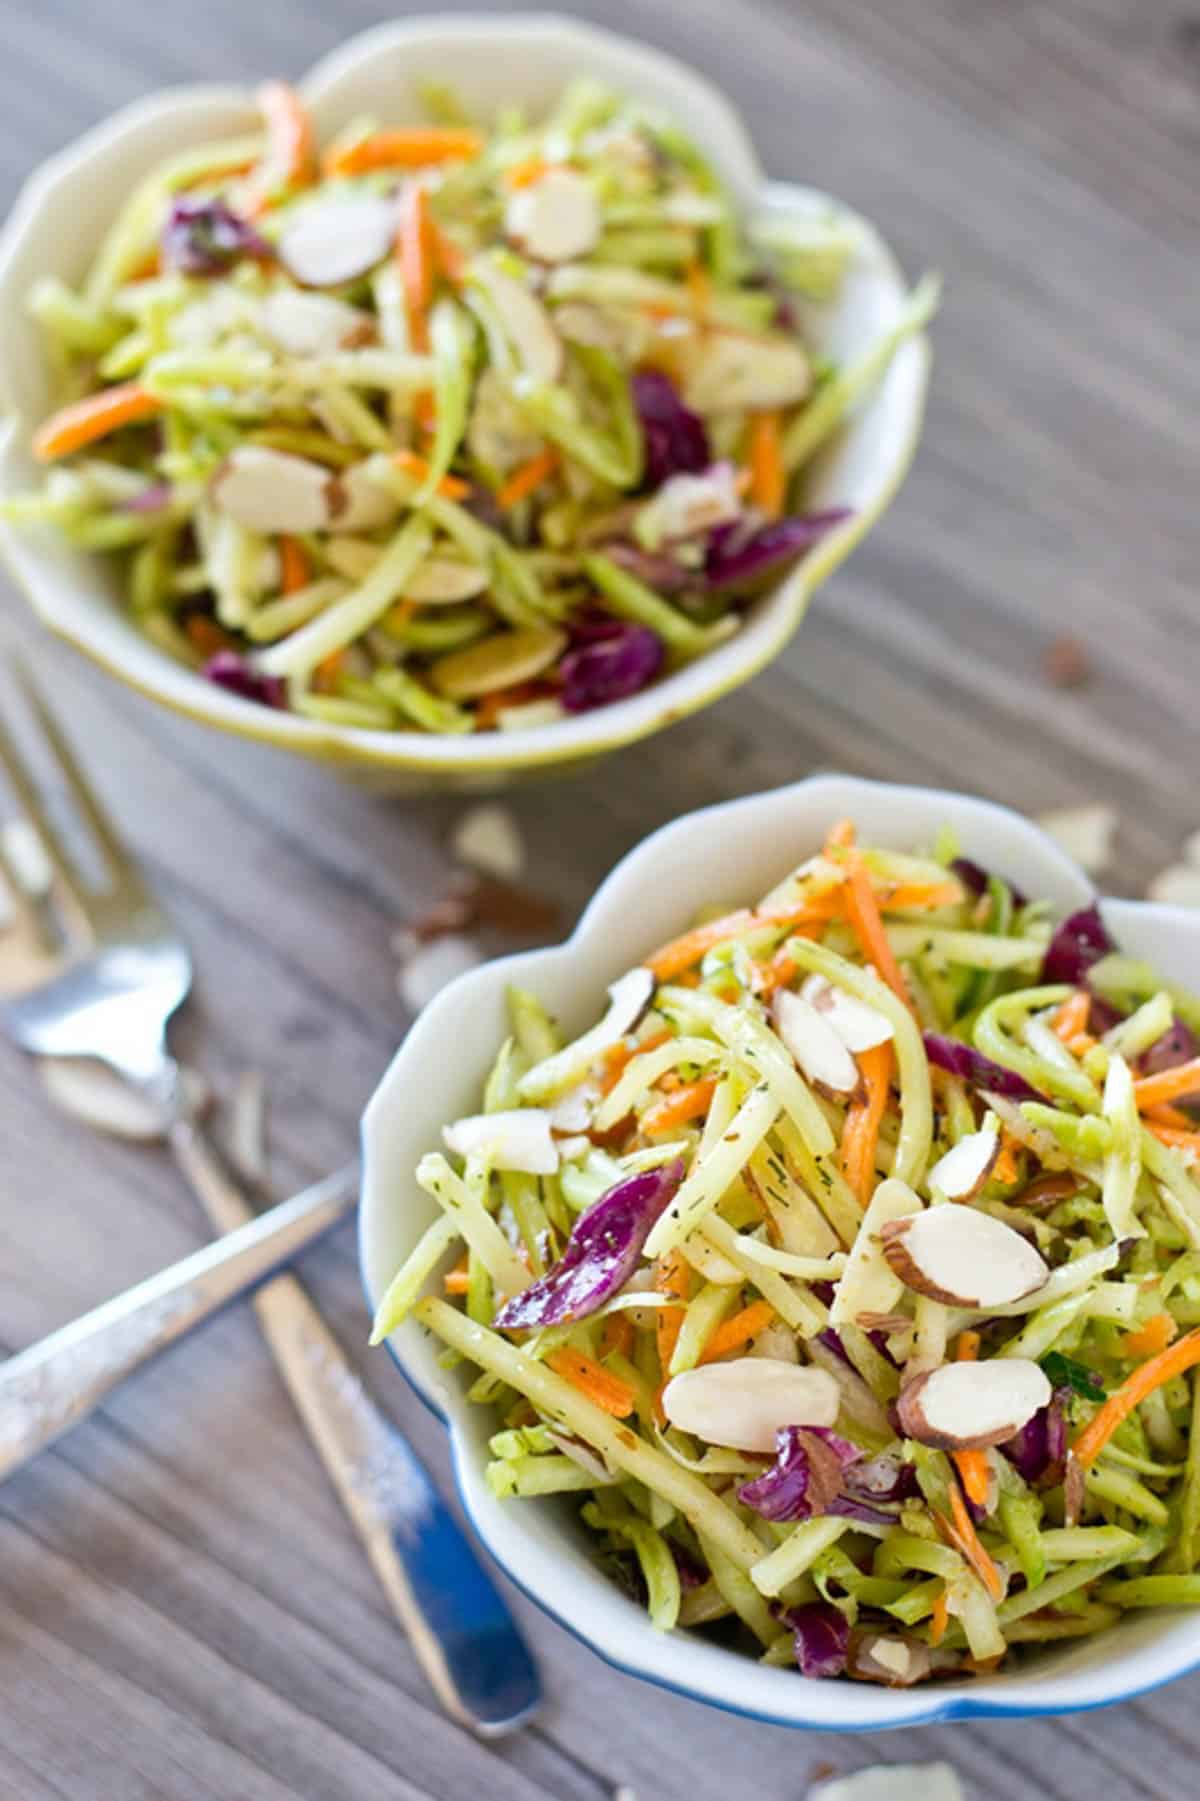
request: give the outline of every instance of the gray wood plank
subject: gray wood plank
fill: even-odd
[[[651,11],[628,0],[586,0],[572,9],[683,52],[746,104],[770,171],[826,185],[880,220],[910,269],[939,265],[948,283],[928,430],[912,478],[882,528],[819,599],[801,636],[753,688],[599,770],[513,796],[536,876],[571,920],[610,865],[647,831],[685,809],[831,766],[973,788],[1027,810],[1109,797],[1122,816],[1112,887],[1137,894],[1200,820],[1188,745],[1195,743],[1198,407],[1195,307],[1200,60],[1195,29],[1168,0],[1004,0],[742,0],[670,0]],[[514,1597],[546,1668],[552,1703],[539,1727],[500,1749],[480,1747],[438,1716],[246,1316],[233,1313],[162,1362],[0,1496],[0,1793],[27,1801],[220,1797],[599,1801],[620,1781],[660,1801],[795,1801],[819,1767],[950,1757],[978,1801],[1188,1794],[1200,1740],[1196,1679],[1087,1721],[983,1724],[854,1741],[753,1726],[638,1687]],[[179,1037],[220,1083],[253,1065],[269,1076],[280,1183],[298,1181],[345,1155],[365,1096],[406,1023],[393,987],[389,932],[439,894],[453,802],[387,802],[341,786],[321,770],[204,734],[117,692],[61,652],[38,647],[119,817],[195,947],[199,990]],[[165,82],[294,73],[353,30],[396,11],[368,0],[295,0],[284,9],[59,0],[11,20],[0,75],[0,203],[39,158],[113,107]],[[49,1113],[29,1067],[0,1045],[0,1343],[14,1348],[202,1239],[202,1222],[156,1153],[91,1140]],[[444,1483],[450,1478],[441,1435],[380,1357],[367,1358],[352,1238],[346,1230],[304,1266],[320,1305]],[[1094,669],[1086,689],[1054,693],[1041,673],[1045,646],[1062,631],[1085,641]],[[27,636],[19,602],[4,595],[13,631]]]

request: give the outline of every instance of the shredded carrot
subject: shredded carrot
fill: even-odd
[[[826,836],[824,850],[827,855],[833,850],[851,847],[856,843],[857,829],[853,820],[849,818],[841,818],[834,822]]]
[[[964,1449],[952,1452],[953,1461],[967,1498],[977,1506],[986,1508],[989,1488],[989,1467],[986,1453],[979,1449]],[[958,1338],[956,1349],[956,1360],[965,1362],[977,1360],[980,1343],[980,1335],[973,1331],[963,1331]]]
[[[780,988],[789,986],[797,974],[798,966],[795,961],[785,950],[781,949],[775,953],[769,962],[757,965],[757,991],[762,998],[769,998]]]
[[[604,1357],[615,1351],[627,1357],[632,1353],[635,1340],[635,1332],[632,1322],[623,1313],[614,1313],[606,1320],[600,1341],[600,1356]]]
[[[433,231],[438,267],[445,280],[455,287],[461,286],[466,274],[466,259],[456,242],[434,222]]]
[[[428,311],[432,298],[435,274],[436,247],[428,193],[422,184],[415,182],[408,186],[401,198],[396,250],[403,284],[410,346],[414,351],[423,352],[428,349]]]
[[[1196,1124],[1189,1114],[1167,1102],[1157,1107],[1145,1109],[1143,1117],[1146,1124],[1151,1127],[1163,1126],[1182,1131],[1195,1131]]]
[[[846,915],[866,959],[902,1002],[911,1008],[912,1004],[904,978],[884,930],[878,902],[862,855],[855,847],[842,850],[840,859],[845,869],[846,879],[843,894]]]
[[[676,979],[697,962],[711,949],[729,939],[759,927],[767,929],[774,927],[793,929],[813,923],[822,923],[831,916],[830,902],[809,899],[801,906],[788,910],[764,912],[742,909],[703,924],[660,947],[644,961],[660,982]]]
[[[429,465],[425,458],[408,449],[401,449],[392,453],[392,460],[396,467],[417,480],[424,480],[429,472]],[[463,479],[447,474],[438,482],[437,491],[442,497],[456,501],[466,498],[471,492],[471,485]]]
[[[514,506],[531,494],[558,469],[560,458],[559,452],[554,447],[547,447],[517,468],[496,492],[496,502],[501,508],[506,510]]]
[[[748,443],[748,462],[751,479],[750,498],[757,507],[770,518],[776,518],[782,513],[786,496],[787,476],[781,453],[782,433],[779,410],[772,409],[755,413],[751,419]]]
[[[675,1296],[683,1303],[687,1300],[690,1287],[690,1268],[679,1250],[674,1250],[659,1260],[655,1270],[654,1287],[657,1292]],[[669,1367],[684,1319],[684,1306],[658,1309],[655,1316],[656,1343],[663,1385],[668,1378]]]
[[[1050,1021],[1051,1028],[1061,1041],[1068,1044],[1078,1034],[1087,1031],[1090,1012],[1090,997],[1085,990],[1079,989],[1064,1000],[1056,1010]]]
[[[444,1277],[444,1288],[446,1293],[464,1295],[469,1291],[469,1272],[468,1259],[465,1254],[460,1260]]]
[[[33,452],[40,462],[49,462],[71,454],[88,444],[124,426],[142,421],[160,412],[164,403],[135,382],[107,388],[59,410],[41,425],[33,437]]]
[[[1200,1130],[1185,1130],[1152,1123],[1149,1129],[1159,1141],[1175,1149],[1200,1153]]]
[[[715,1328],[704,1346],[700,1359],[700,1363],[706,1363],[739,1349],[753,1340],[775,1317],[775,1309],[767,1302],[761,1299],[747,1305]]]
[[[186,621],[183,628],[188,641],[202,656],[209,657],[232,646],[233,640],[215,621],[203,614],[192,614]]]
[[[879,890],[877,897],[881,910],[892,911],[932,910],[958,904],[963,898],[962,887],[955,881],[924,884],[920,883],[900,884]]]
[[[1090,1467],[1108,1441],[1131,1412],[1153,1391],[1200,1362],[1200,1328],[1195,1328],[1165,1349],[1151,1356],[1135,1370],[1105,1402],[1076,1438],[1071,1452],[1084,1470]]]
[[[1152,1316],[1136,1331],[1123,1335],[1121,1345],[1123,1352],[1130,1357],[1143,1357],[1152,1356],[1166,1349],[1178,1332],[1176,1323],[1170,1314],[1164,1311]]]
[[[664,1029],[637,1043],[622,1039],[603,1054],[603,1073],[600,1080],[601,1092],[607,1094],[615,1086],[629,1061],[636,1055],[655,1049],[668,1041],[674,1034],[668,1029]]]
[[[334,688],[344,665],[345,653],[340,649],[332,652],[316,664],[313,674],[313,687],[317,692],[328,693]]]
[[[702,263],[693,258],[687,265],[684,278],[692,309],[695,315],[702,319],[708,315],[711,306],[712,286],[708,272]]]
[[[261,160],[248,177],[242,197],[242,209],[252,216],[264,210],[283,191],[311,180],[316,171],[315,137],[311,120],[297,92],[285,82],[276,80],[263,83],[257,90],[256,99],[266,127],[266,149]]]
[[[949,1492],[953,1517],[952,1540],[979,1577],[994,1600],[998,1601],[1003,1597],[1004,1586],[997,1566],[980,1539],[961,1493],[956,1485],[951,1485]]]
[[[534,185],[543,178],[552,166],[540,155],[533,155],[509,167],[505,172],[503,178],[505,185],[512,189],[518,189]]]
[[[1088,1032],[1079,1032],[1067,1041],[1067,1047],[1077,1059],[1081,1059],[1100,1042]]]
[[[335,148],[326,155],[323,166],[326,175],[357,175],[380,169],[393,168],[417,169],[454,161],[468,160],[480,154],[484,141],[480,133],[466,128],[429,126],[401,128],[376,132],[340,148]]]
[[[551,1368],[605,1412],[615,1417],[624,1418],[634,1410],[636,1396],[630,1386],[613,1375],[594,1359],[570,1346],[562,1346],[548,1354],[545,1360]]]
[[[934,1599],[930,1619],[929,1643],[934,1647],[940,1645],[948,1628],[949,1620],[948,1598],[945,1590]]]
[[[677,1091],[647,1110],[641,1118],[641,1130],[644,1135],[652,1135],[668,1131],[689,1121],[706,1115],[717,1087],[717,1079],[711,1076],[680,1087]]]
[[[860,1053],[857,1059],[866,1094],[852,1102],[846,1113],[841,1146],[842,1165],[847,1182],[864,1208],[870,1200],[876,1181],[875,1158],[880,1129],[888,1101],[893,1064],[893,1047],[890,1040]]]
[[[1148,1109],[1193,1093],[1200,1093],[1200,1056],[1139,1080],[1134,1083],[1134,1092],[1139,1110]]]
[[[1001,1133],[999,1152],[991,1172],[991,1179],[1002,1185],[1009,1186],[1017,1180],[1020,1172],[1017,1156],[1021,1148],[1020,1141],[1005,1128]]]
[[[308,556],[302,544],[293,536],[286,534],[279,537],[279,550],[281,573],[281,591],[286,595],[294,593],[305,586],[310,578],[310,568]]]

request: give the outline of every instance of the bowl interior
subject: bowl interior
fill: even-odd
[[[509,981],[531,986],[570,1032],[585,1028],[600,1012],[606,985],[660,940],[681,929],[701,904],[752,900],[819,845],[833,819],[852,813],[864,839],[902,848],[929,843],[943,823],[955,828],[966,852],[1066,911],[1086,902],[1092,892],[1085,878],[1036,828],[1009,811],[964,797],[835,777],[817,777],[787,790],[721,805],[678,821],[648,839],[609,876],[567,946],[517,956],[470,973],[439,995],[413,1027],[369,1106],[364,1124],[365,1165],[361,1228],[364,1277],[372,1305],[436,1209],[411,1176],[421,1152],[438,1144],[442,1123],[476,1107],[479,1089],[505,1031],[504,990]],[[897,1694],[854,1684],[807,1684],[682,1633],[664,1637],[592,1565],[570,1507],[496,1501],[482,1479],[492,1415],[463,1400],[464,1378],[438,1368],[436,1345],[411,1324],[396,1334],[391,1347],[411,1383],[451,1426],[457,1474],[468,1510],[490,1550],[527,1592],[613,1662],[722,1706],[791,1724],[857,1729],[955,1716],[1056,1711],[1101,1704],[1166,1679],[1200,1656],[1200,1633],[1186,1614],[1131,1616],[1113,1635],[1054,1648],[1016,1670],[979,1682]],[[1200,979],[1200,919],[1169,909],[1106,901],[1104,911],[1117,940],[1136,954],[1153,957],[1166,977],[1195,985]]]
[[[919,426],[928,363],[923,342],[905,344],[879,387],[814,467],[812,505],[848,505],[855,514],[755,605],[744,628],[727,644],[637,697],[539,730],[447,740],[411,732],[364,732],[268,711],[214,688],[158,650],[123,615],[113,560],[70,550],[52,532],[0,523],[0,551],[45,621],[123,679],[178,709],[223,727],[335,759],[442,770],[512,768],[581,757],[641,737],[716,697],[763,666],[796,627],[812,592],[882,511],[907,465]],[[651,102],[679,119],[714,161],[740,202],[781,210],[812,205],[808,191],[764,184],[752,145],[732,109],[704,79],[660,51],[572,21],[540,17],[409,20],[365,33],[317,67],[303,85],[323,135],[365,112],[396,120],[418,115],[420,82],[450,77],[468,105],[485,114],[514,101],[542,113],[571,78],[582,72]],[[25,302],[34,280],[48,273],[76,282],[125,198],[165,156],[187,146],[252,129],[255,114],[243,92],[213,87],[175,90],[126,109],[45,165],[21,195],[0,241],[0,408],[12,416],[0,439],[0,496],[24,491],[39,478],[29,450],[29,432],[54,402],[49,370]],[[807,327],[820,354],[850,356],[877,338],[901,305],[905,283],[890,253],[870,226],[861,221],[862,248],[836,306],[813,308]]]

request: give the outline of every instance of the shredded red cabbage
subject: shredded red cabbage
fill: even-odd
[[[656,632],[645,626],[611,619],[602,635],[592,636],[565,653],[560,664],[562,706],[570,713],[580,713],[625,698],[647,686],[661,670],[665,647]]]
[[[666,551],[651,552],[624,541],[614,541],[600,546],[604,555],[661,595],[677,593],[695,579],[695,574]]]
[[[711,460],[707,433],[702,419],[685,406],[674,385],[665,374],[654,370],[639,370],[633,375],[631,384],[634,404],[640,421],[644,443],[646,486],[657,489],[673,474],[699,472],[708,467]]]
[[[842,507],[804,516],[795,516],[772,521],[747,534],[740,520],[714,528],[710,535],[705,567],[705,582],[710,591],[749,587],[771,575],[812,548],[828,531],[851,516],[851,509]]]
[[[247,221],[221,200],[179,197],[173,203],[161,233],[162,258],[165,266],[193,276],[214,276],[225,272],[243,257],[267,258],[272,255],[271,246]]]
[[[647,1236],[681,1184],[686,1169],[681,1159],[670,1164],[626,1178],[609,1190],[578,1218],[559,1263],[526,1290],[508,1301],[498,1312],[493,1323],[502,1330],[558,1325],[589,1316],[620,1290],[636,1268]]]
[[[974,860],[964,857],[958,857],[953,860],[950,866],[971,894],[977,898],[987,892],[992,873]],[[1001,877],[1009,889],[1014,906],[1021,907],[1027,903],[1026,895],[1006,878]]]
[[[931,1063],[981,1089],[990,1090],[1008,1099],[1043,1101],[1047,1100],[1019,1074],[1002,1066],[962,1041],[937,1033],[925,1032],[923,1038],[927,1057]]]
[[[786,1427],[778,1431],[776,1460],[769,1470],[739,1488],[738,1500],[772,1522],[802,1521],[818,1515],[833,1515],[876,1525],[894,1525],[895,1515],[879,1507],[881,1481],[885,1480],[876,1460],[864,1465],[862,1450],[828,1428]],[[895,1471],[887,1471],[886,1488],[893,1491],[899,1482]]]
[[[850,1638],[850,1625],[836,1606],[827,1602],[815,1602],[781,1612],[779,1616],[782,1624],[793,1633],[797,1666],[803,1676],[814,1678],[830,1678],[845,1674]]]
[[[277,709],[286,709],[287,704],[285,684],[280,678],[261,674],[234,650],[224,649],[215,653],[204,666],[203,673],[205,678],[222,688],[243,698]]]
[[[1046,950],[1040,978],[1044,983],[1066,983],[1077,986],[1082,984],[1089,969],[1116,948],[1103,922],[1097,906],[1094,902],[1072,914],[1057,927]]]
[[[1048,1405],[1038,1410],[1014,1436],[999,1447],[1025,1481],[1031,1485],[1044,1485],[1047,1477],[1055,1478],[1065,1460],[1067,1447],[1066,1406],[1070,1391],[1059,1387],[1054,1392]]]

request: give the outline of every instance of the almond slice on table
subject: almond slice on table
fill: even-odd
[[[531,680],[553,665],[567,645],[567,633],[556,628],[537,626],[504,631],[494,634],[467,648],[441,657],[431,665],[430,676],[434,687],[442,694],[456,700],[466,700]]]
[[[565,168],[552,168],[538,180],[513,192],[506,205],[504,227],[506,235],[519,251],[537,261],[551,263],[567,261],[587,255],[595,246],[601,231],[600,209],[591,184],[578,172]]]
[[[982,1189],[999,1156],[1000,1146],[999,1132],[993,1127],[986,1126],[979,1131],[966,1135],[941,1157],[928,1173],[927,1182],[930,1190],[936,1190],[952,1201],[968,1201]]]
[[[763,1357],[743,1357],[730,1362],[710,1364],[678,1374],[665,1387],[661,1401],[669,1423],[709,1444],[767,1454],[775,1452],[777,1431],[789,1425],[832,1427],[836,1421],[840,1395],[834,1379],[824,1370]]]
[[[330,198],[305,206],[285,228],[278,244],[279,260],[298,283],[307,288],[336,287],[367,273],[389,254],[395,232],[396,216],[393,204],[380,195],[361,195]]]
[[[829,1099],[851,1100],[861,1089],[861,1073],[853,1056],[828,1019],[798,993],[781,988],[774,996],[771,1012],[775,1030],[810,1084]]]
[[[451,848],[458,861],[503,880],[516,881],[522,873],[525,865],[525,846],[516,820],[510,809],[495,803],[483,803],[471,808],[458,819],[451,836]]]
[[[307,357],[333,353],[369,340],[374,334],[374,324],[369,314],[328,295],[298,291],[284,287],[271,292],[261,302],[258,318],[262,331],[279,348],[292,355]]]
[[[823,976],[813,973],[806,980],[798,992],[824,1018],[851,1052],[857,1054],[894,1039],[894,1030],[887,1017],[865,1002],[832,984]]]
[[[1186,907],[1200,907],[1200,870],[1192,863],[1167,868],[1158,874],[1149,884],[1146,891],[1148,899],[1165,904]]]
[[[1007,1441],[1051,1400],[1051,1384],[1038,1364],[1029,1359],[1000,1357],[981,1362],[951,1362],[920,1376],[902,1388],[895,1408],[902,1433],[925,1445],[944,1450],[987,1448]]]
[[[1116,810],[1106,804],[1097,803],[1080,807],[1055,810],[1037,816],[1035,822],[1081,869],[1092,874],[1098,873],[1109,863],[1117,820]]]
[[[552,1137],[550,1113],[534,1108],[519,1108],[506,1111],[467,1117],[443,1128],[443,1140],[450,1150],[464,1157],[478,1153],[487,1156],[493,1168],[539,1175],[555,1174],[559,1166],[559,1148]]]
[[[883,1256],[895,1274],[909,1289],[949,1306],[977,1309],[1006,1305],[1029,1296],[1045,1285],[1051,1272],[1038,1251],[1014,1228],[969,1206],[942,1205],[884,1223],[880,1233]]]
[[[338,477],[324,466],[301,457],[257,445],[243,445],[233,450],[214,474],[209,488],[215,507],[247,529],[265,533],[301,533],[322,530],[344,503]]]

